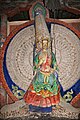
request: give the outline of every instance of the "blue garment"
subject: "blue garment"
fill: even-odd
[[[52,106],[48,107],[39,107],[31,105],[29,105],[29,110],[32,112],[52,112]]]

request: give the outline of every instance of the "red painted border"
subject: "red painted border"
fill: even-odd
[[[7,92],[13,101],[17,101],[18,100],[13,94],[10,90],[8,86],[4,77],[3,68],[3,64],[4,54],[7,46],[10,41],[11,38],[16,34],[17,34],[17,32],[21,29],[30,25],[34,23],[34,21],[30,21],[30,22],[25,23],[22,25],[21,25],[11,32],[9,36],[7,38],[3,46],[0,51],[0,81],[1,81],[4,88]],[[46,22],[53,22],[54,23],[63,25],[65,27],[69,28],[71,30],[80,38],[80,32],[70,25],[64,22],[57,20],[55,20],[48,18],[47,17]]]
[[[75,103],[78,103],[76,102],[80,100],[80,92],[78,95],[73,98],[70,104],[74,106]]]
[[[10,97],[13,101],[17,101],[18,100],[13,94],[10,90],[8,86],[4,77],[3,68],[3,64],[4,54],[7,46],[10,41],[10,40],[19,30],[32,24],[33,24],[33,21],[29,21],[31,22],[23,23],[25,24],[21,25],[11,32],[10,35],[9,35],[4,43],[4,44],[0,51],[0,81],[1,81],[4,88]]]
[[[58,20],[59,19],[46,18],[46,22],[55,22],[53,23],[64,25],[62,26],[66,27],[72,31],[80,38],[80,32],[71,25],[65,22]]]

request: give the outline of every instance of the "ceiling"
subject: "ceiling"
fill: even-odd
[[[40,0],[39,1],[42,1],[47,8],[49,9],[50,13],[50,17],[52,17],[53,19],[54,15],[54,9],[56,9],[55,16],[57,18],[79,18],[80,12],[80,0]],[[29,12],[28,14],[29,9],[35,1],[38,1],[38,0],[4,0],[0,0],[0,15],[2,14],[6,14],[8,16],[8,20],[10,21],[17,20],[22,20],[29,19]],[[70,8],[68,10],[68,7],[72,7]],[[76,10],[74,9],[77,8]]]

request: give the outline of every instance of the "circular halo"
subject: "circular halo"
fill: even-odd
[[[64,26],[62,26],[58,24],[52,24],[51,27],[51,35],[53,43],[52,45],[53,45],[53,52],[54,52],[56,48],[56,56],[57,62],[59,69],[59,80],[65,92],[66,89],[67,90],[75,84],[80,77],[80,41],[78,37],[79,36],[75,36],[77,35],[75,34],[69,29]],[[54,41],[55,39],[55,42]],[[55,46],[54,44],[55,43]]]
[[[20,99],[24,97],[23,96],[25,92],[28,88],[33,78],[33,67],[32,69],[33,63],[33,50],[35,38],[35,32],[33,22],[30,22],[23,25],[19,28],[14,31],[14,33],[11,33],[8,37],[2,49],[0,58],[1,64],[0,70],[1,80],[3,84],[4,87],[9,95],[14,100]],[[53,32],[56,32],[55,33],[56,53],[57,61],[59,68],[59,74],[60,82],[62,86],[65,90],[69,88],[73,84],[77,81],[80,76],[80,62],[79,64],[80,57],[79,52],[80,54],[80,42],[76,30],[72,28],[65,23],[64,22],[56,21],[55,26],[55,30],[53,31],[53,27],[51,27],[51,36],[53,39]],[[51,23],[51,26],[53,26],[54,22],[54,20],[47,19],[49,20],[46,21]],[[53,40],[53,53],[54,51],[54,38]],[[75,33],[77,34],[74,34]]]

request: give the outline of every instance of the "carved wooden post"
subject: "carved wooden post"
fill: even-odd
[[[4,37],[5,39],[7,36],[7,15],[3,14],[1,16],[1,33]]]
[[[2,47],[3,43],[4,43],[7,36],[7,15],[3,14],[1,16],[1,28],[0,33],[1,31],[0,36],[0,47]],[[4,104],[7,104],[8,102],[7,98],[8,100],[8,98],[7,94],[3,87],[2,88],[2,83],[0,83],[1,89],[0,87],[1,91],[1,99],[3,99],[4,97]],[[3,105],[3,102],[2,104],[3,101],[1,101],[1,105]]]

